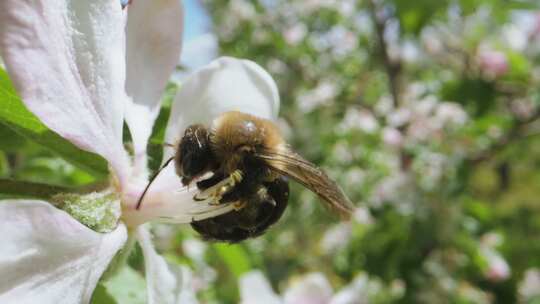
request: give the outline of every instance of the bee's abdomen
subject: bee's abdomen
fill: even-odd
[[[270,182],[264,182],[260,184],[247,196],[236,194],[232,195],[238,195],[237,199],[246,201],[245,207],[237,211],[233,211],[213,218],[192,223],[192,227],[206,239],[210,240],[230,242],[238,242],[250,238],[256,237],[264,233],[269,227],[280,219],[284,212],[288,203],[289,193],[289,186],[286,177],[280,177]]]

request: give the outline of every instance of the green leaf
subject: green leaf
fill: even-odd
[[[61,193],[67,193],[71,189],[63,187],[52,185],[38,183],[18,181],[8,179],[4,179],[0,178],[0,193],[7,197],[24,198],[31,198],[50,199],[54,195]]]
[[[415,1],[401,0],[393,0],[394,3],[396,7],[397,15],[399,17],[402,30],[406,33],[418,34],[436,15],[438,13],[447,8],[449,2],[445,0],[443,1],[419,0]]]
[[[13,87],[8,75],[4,70],[0,69],[0,128],[9,128],[20,135],[44,147],[60,156],[76,166],[89,172],[98,177],[103,177],[107,175],[108,171],[107,163],[103,158],[96,154],[81,150],[71,143],[46,127],[35,115],[28,111]]]
[[[510,10],[537,10],[540,8],[540,4],[538,1],[534,0],[521,0],[505,1],[501,0],[497,4],[502,5],[500,4],[504,5],[504,8]]]
[[[15,152],[25,146],[26,142],[25,138],[22,137],[8,128],[0,126],[0,150],[7,152]]]
[[[241,245],[223,244],[216,244],[212,247],[214,247],[218,254],[225,263],[229,269],[237,278],[251,269],[249,258],[243,247]]]
[[[531,75],[531,71],[532,67],[531,64],[524,54],[510,50],[506,52],[506,54],[510,69],[509,74],[504,78],[511,80],[521,80],[526,81]]]
[[[162,105],[158,116],[154,124],[152,135],[149,141],[147,148],[147,152],[149,156],[149,168],[154,171],[160,167],[162,160],[163,154],[163,150],[164,138],[166,129],[170,114],[172,102],[176,94],[178,88],[177,84],[169,83],[167,86],[164,96],[162,100]]]
[[[4,152],[0,151],[0,176],[3,176],[7,174],[9,169],[9,164],[7,160],[7,158]]]
[[[91,304],[118,304],[118,302],[110,295],[105,287],[100,283],[101,284],[98,284],[92,296]]]

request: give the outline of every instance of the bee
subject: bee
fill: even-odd
[[[199,191],[193,198],[197,201],[210,201],[214,204],[233,204],[234,210],[212,218],[192,222],[191,225],[204,239],[229,242],[237,242],[261,235],[282,216],[289,200],[289,178],[297,182],[318,195],[326,204],[345,218],[349,217],[353,209],[352,204],[341,188],[320,169],[293,151],[284,140],[277,126],[268,120],[237,111],[229,111],[214,119],[209,127],[199,124],[189,126],[176,147],[176,154],[164,164],[164,168],[170,161],[174,161],[176,172],[181,178],[184,185],[188,185],[208,173],[214,173],[210,178],[196,182]],[[137,205],[138,209],[146,191],[151,181],[141,196]]]

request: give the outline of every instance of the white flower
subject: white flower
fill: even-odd
[[[393,103],[392,99],[390,95],[383,95],[377,102],[374,106],[374,111],[376,115],[381,116],[385,116],[390,115],[393,110],[394,110]]]
[[[282,296],[276,294],[272,289],[271,285],[263,274],[259,270],[254,270],[243,275],[240,279],[239,283],[241,300],[241,304],[321,304],[330,302],[333,292],[331,285],[322,273],[310,273],[297,278],[287,289]]]
[[[528,42],[528,36],[530,31],[526,28],[517,24],[508,24],[502,27],[502,36],[506,45],[515,50],[519,52],[523,52],[527,46]]]
[[[525,120],[529,119],[534,113],[535,108],[536,106],[534,102],[532,100],[524,98],[516,98],[510,102],[510,108],[512,112],[518,119]]]
[[[487,233],[481,237],[479,252],[486,264],[483,270],[485,277],[489,280],[493,282],[498,282],[503,281],[509,278],[511,274],[511,269],[509,265],[502,255],[495,248],[502,245],[504,241],[501,235],[496,233]]]
[[[430,191],[436,188],[443,180],[447,172],[451,170],[451,166],[450,159],[445,155],[441,153],[438,153],[427,150],[421,150],[412,165],[413,169],[416,173],[418,175],[417,180],[421,188],[427,191]]]
[[[354,221],[362,225],[370,225],[374,223],[374,220],[368,208],[366,207],[356,207],[353,216]]]
[[[443,102],[438,104],[434,115],[435,123],[434,123],[437,127],[442,128],[445,126],[455,127],[459,127],[464,126],[468,119],[467,113],[462,106],[456,103],[450,102]]]
[[[484,257],[487,261],[488,265],[484,272],[485,277],[490,281],[497,282],[504,281],[510,277],[511,271],[510,267],[504,258],[499,254],[494,251],[486,250],[483,253]]]
[[[399,212],[406,215],[411,213],[413,211],[413,207],[416,201],[415,194],[411,189],[411,176],[395,168],[394,168],[392,174],[381,179],[374,188],[370,198],[368,201],[371,206],[378,208],[384,206],[384,204],[391,204],[395,206]]]
[[[340,125],[341,128],[346,131],[354,130],[356,129],[368,134],[372,134],[378,130],[379,124],[377,120],[373,114],[368,110],[363,109],[359,110],[356,108],[348,108],[346,111],[345,116],[343,120]]]
[[[522,299],[524,303],[529,301],[540,296],[540,271],[536,268],[531,268],[526,271],[523,279],[519,284],[518,290],[519,294]]]
[[[375,117],[371,112],[366,110],[358,111],[354,112],[354,110],[350,111],[347,111],[344,121],[350,125],[353,125],[353,120],[356,120],[357,127],[363,132],[368,134],[372,134],[376,132],[379,127],[379,123]]]
[[[285,291],[283,296],[285,304],[322,304],[330,302],[333,292],[332,287],[323,273],[316,272],[307,274],[297,280],[292,282],[291,286]]]
[[[230,11],[235,15],[232,17],[236,17],[240,20],[249,20],[254,19],[257,13],[254,7],[249,1],[243,0],[232,0],[229,5],[230,5]]]
[[[325,35],[333,49],[333,53],[338,57],[343,56],[357,49],[358,41],[357,34],[341,25],[336,25],[331,28]]]
[[[282,295],[279,295],[274,292],[270,284],[262,272],[258,270],[254,270],[243,275],[239,280],[240,290],[241,304],[340,304],[358,304],[371,303],[372,299],[382,292],[394,295],[398,295],[403,292],[404,288],[402,283],[396,281],[393,287],[387,290],[382,289],[386,287],[378,280],[370,279],[368,275],[364,273],[359,273],[350,284],[335,293],[332,287],[324,274],[317,272],[305,274],[293,280]]]
[[[183,188],[171,165],[167,167],[148,192],[141,210],[135,210],[135,204],[147,182],[148,176],[146,146],[160,106],[160,96],[177,62],[181,44],[182,8],[178,0],[135,1],[123,11],[118,0],[73,1],[57,0],[2,0],[0,4],[0,52],[10,76],[25,104],[46,126],[83,150],[94,152],[108,161],[111,173],[111,202],[120,204],[119,221],[115,229],[107,233],[95,232],[47,202],[34,200],[7,200],[0,202],[0,231],[4,237],[0,249],[0,303],[88,303],[99,279],[115,255],[124,246],[129,234],[139,241],[144,255],[149,303],[173,303],[195,301],[194,296],[186,288],[190,283],[185,270],[170,267],[153,247],[150,234],[141,223],[165,218],[172,223],[188,223],[200,212],[203,218],[228,211],[192,201],[196,189]],[[196,72],[185,81],[174,102],[166,132],[165,142],[175,143],[190,123],[207,123],[224,111],[238,110],[269,119],[275,118],[279,105],[277,89],[271,77],[254,62],[222,57]],[[122,139],[122,127],[125,119],[132,136],[134,149],[133,157],[124,150]],[[164,151],[165,159],[175,153],[171,147]]]
[[[387,291],[383,289],[384,287],[380,281],[375,279],[371,279],[366,273],[361,272],[355,277],[351,283],[343,288],[332,297],[330,304],[365,304],[372,303],[374,298],[383,293],[395,294],[398,294],[401,290],[398,289],[404,289],[403,283],[397,280],[392,282],[392,290]]]
[[[406,124],[411,120],[412,115],[411,110],[405,107],[401,107],[387,114],[386,119],[388,126],[398,128],[405,125]]]
[[[252,271],[243,275],[240,279],[240,290],[241,304],[279,304],[283,303],[279,296],[274,293],[270,284],[264,276],[262,272],[258,271]]]
[[[441,36],[439,32],[436,28],[431,27],[427,27],[422,30],[421,35],[421,41],[422,45],[426,51],[430,55],[436,55],[441,54],[444,49],[444,46],[440,36]]]
[[[399,130],[395,128],[389,127],[385,127],[382,131],[382,139],[384,143],[385,144],[390,147],[393,147],[398,148],[402,146],[403,142],[404,141],[403,136]]]
[[[305,37],[308,31],[306,25],[302,23],[299,22],[288,28],[283,32],[283,36],[286,42],[291,45],[296,45],[300,43]]]
[[[336,84],[330,81],[326,80],[318,84],[312,91],[306,92],[298,96],[298,105],[301,111],[305,113],[310,112],[320,106],[329,104],[332,100],[338,93],[338,88]]]
[[[352,236],[352,227],[351,223],[339,223],[326,230],[320,242],[320,245],[324,253],[329,254],[335,253],[346,246],[349,242]]]

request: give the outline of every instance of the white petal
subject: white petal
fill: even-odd
[[[148,297],[148,304],[181,304],[197,303],[191,287],[190,274],[187,270],[182,267],[173,265],[167,263],[164,258],[157,254],[151,241],[151,235],[145,226],[139,226],[137,229],[137,238],[143,251],[145,263],[145,269]]]
[[[245,274],[240,278],[239,286],[240,290],[241,304],[281,304],[282,302],[278,295],[275,294],[270,284],[264,275],[261,271],[255,270],[257,271],[252,271]]]
[[[331,298],[330,304],[353,304],[370,303],[370,294],[375,294],[380,293],[380,291],[375,283],[370,284],[369,278],[366,274],[362,273],[355,277],[355,279],[351,283],[344,287]]]
[[[165,136],[165,141],[172,144],[178,141],[186,127],[195,123],[200,123],[209,125],[212,120],[224,112],[235,110],[268,119],[276,119],[279,108],[279,96],[277,87],[271,76],[261,67],[252,61],[226,57],[222,57],[190,75],[182,85],[174,101]],[[172,148],[167,148],[165,156],[173,155]]]
[[[135,167],[144,171],[146,167],[146,147],[148,139],[151,134],[154,121],[159,113],[160,99],[169,78],[179,60],[183,23],[183,12],[180,0],[159,0],[155,1],[133,1],[130,5],[128,11],[127,34],[127,74],[126,87],[127,93],[130,98],[126,108],[126,121],[130,129],[133,141],[136,158]]]
[[[331,285],[322,273],[311,273],[302,277],[299,281],[293,282],[292,286],[284,292],[284,302],[287,304],[325,304],[330,302],[333,293]]]
[[[195,186],[183,186],[180,179],[175,173],[174,164],[171,162],[159,175],[152,184],[146,194],[139,210],[134,209],[136,204],[146,183],[138,185],[131,184],[133,187],[128,190],[124,199],[124,208],[122,216],[129,226],[133,227],[149,221],[156,221],[172,223],[189,223],[195,220],[199,220],[219,215],[231,211],[234,207],[231,205],[210,205],[204,202],[192,200],[199,191]]]
[[[182,287],[182,291],[179,298],[179,302],[177,303],[187,304],[194,303],[198,303],[198,301],[195,294],[195,290],[193,284],[194,284],[192,279],[193,275],[193,274],[189,268],[184,266],[181,266],[182,274],[182,278],[183,282]]]
[[[122,145],[122,130],[124,106],[127,98],[124,91],[125,77],[125,15],[118,0],[71,1],[51,0],[1,0],[0,5],[0,54],[3,58],[10,76],[14,84],[29,110],[39,117],[45,125],[81,148],[101,155],[106,158],[123,180],[127,173],[127,157]]]
[[[126,226],[120,225],[112,233],[102,234],[93,231],[75,220],[65,212],[57,209],[44,201],[18,200],[0,201],[0,233],[2,237],[2,244],[0,248],[0,303],[88,303],[98,280],[116,253],[123,245],[127,238]]]

